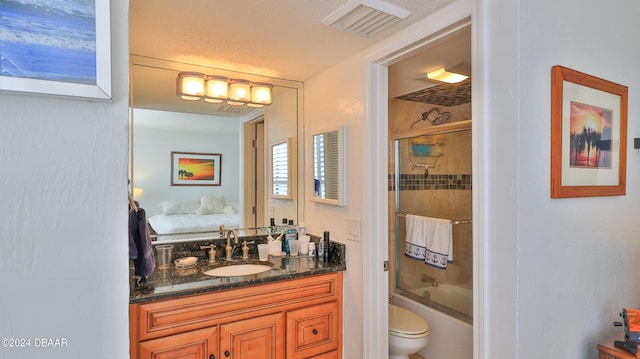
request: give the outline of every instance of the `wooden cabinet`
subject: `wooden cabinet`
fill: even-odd
[[[614,345],[614,340],[624,340],[622,334],[620,336],[608,339],[602,342],[597,346],[599,353],[599,359],[633,359],[640,358],[640,350],[637,354],[633,354],[619,347]]]
[[[210,356],[218,357],[218,331],[217,327],[208,328],[146,341],[140,343],[140,353],[139,358],[144,359],[169,359],[182,358],[205,359],[214,359]]]
[[[248,319],[229,323],[221,326],[220,350],[222,357],[226,358],[241,359],[285,359],[285,338],[284,313],[278,313],[276,314]]]
[[[341,335],[339,319],[339,307],[337,302],[330,302],[324,304],[292,311],[287,313],[287,337],[289,340],[287,347],[287,359],[309,358],[315,355],[337,349]]]
[[[216,292],[135,304],[130,304],[130,341],[132,359],[171,359],[178,358],[209,359],[286,359],[341,359],[342,345],[342,272],[328,274]]]

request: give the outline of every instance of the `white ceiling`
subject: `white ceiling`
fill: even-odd
[[[410,11],[411,15],[369,38],[324,25],[321,21],[339,7],[350,0],[190,0],[186,1],[166,0],[130,0],[130,55],[142,62],[155,64],[144,71],[132,71],[134,102],[143,95],[149,104],[166,102],[159,97],[172,96],[176,106],[185,105],[175,100],[175,71],[189,71],[189,64],[241,72],[244,78],[255,81],[253,74],[257,74],[273,83],[279,79],[293,80],[302,82],[401,29],[406,27],[448,5],[454,0],[387,0],[387,2]],[[174,68],[171,73],[158,74],[148,70],[170,62]],[[432,66],[423,62],[414,69],[408,69],[403,72],[423,71],[425,66]],[[451,62],[451,59],[437,59],[433,54],[427,57],[433,62]],[[137,83],[147,82],[144,86],[136,89]],[[141,107],[154,108],[150,105]]]

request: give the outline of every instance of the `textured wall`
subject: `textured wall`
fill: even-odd
[[[0,338],[31,338],[31,348],[0,348],[0,357],[13,358],[128,358],[128,300],[127,189],[128,118],[127,105],[127,2],[112,2],[113,103],[98,103],[76,100],[0,94],[0,163],[3,169],[0,184],[0,287],[2,291],[0,298]],[[35,348],[35,338],[67,339],[67,346],[60,348]]]
[[[640,73],[637,69],[637,60],[640,55],[640,45],[634,36],[640,32],[640,2],[561,1],[546,0],[536,2],[520,1],[520,32],[518,96],[519,100],[517,132],[512,134],[518,138],[517,182],[518,186],[518,308],[519,358],[597,358],[596,344],[611,333],[620,331],[611,326],[623,306],[640,307],[640,283],[637,279],[638,267],[640,223],[637,218],[639,211],[640,151],[634,150],[631,139],[640,133],[640,125],[637,120],[640,108],[637,91],[640,86]],[[558,64],[628,86],[629,92],[626,196],[564,199],[550,199],[549,181],[550,167],[550,107],[551,67]],[[607,26],[593,26],[605,22]]]
[[[347,206],[340,207],[313,202],[305,201],[305,221],[307,232],[320,235],[326,230],[330,231],[331,239],[347,244],[347,269],[344,279],[344,347],[344,358],[362,358],[362,320],[362,283],[363,279],[362,266],[362,242],[346,241],[347,229],[346,218],[361,218],[362,214],[362,159],[362,122],[364,121],[362,95],[362,75],[360,57],[356,56],[333,67],[305,83],[305,140],[307,161],[305,178],[313,178],[310,172],[311,151],[310,138],[311,134],[342,125],[347,126],[346,145],[347,156],[346,167]],[[305,187],[307,193],[306,198],[310,198],[311,185],[307,183]]]

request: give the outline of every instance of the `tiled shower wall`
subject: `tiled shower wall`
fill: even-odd
[[[399,191],[412,190],[471,190],[471,174],[430,174],[420,173],[416,174],[410,173],[401,173],[399,180]],[[395,191],[395,174],[389,174],[389,191]]]
[[[441,146],[443,155],[437,158],[436,168],[429,168],[427,175],[424,168],[413,166],[410,161],[410,139],[399,141],[400,167],[400,212],[456,220],[470,220],[472,215],[471,154],[471,130],[465,130],[453,133],[437,135],[439,140],[445,143]],[[397,278],[399,287],[406,289],[427,286],[421,282],[422,273],[436,279],[439,283],[450,283],[469,288],[472,286],[472,224],[459,224],[453,226],[453,249],[454,261],[448,265],[446,270],[439,269],[403,255],[405,235],[405,217],[399,217],[397,222],[395,214],[395,159],[389,159],[389,245],[392,268],[399,268]],[[412,123],[419,119],[421,114],[434,106],[394,99],[390,101],[390,133],[409,130]],[[439,108],[440,112],[450,111],[452,116],[449,122],[470,120],[470,104],[449,108]],[[436,158],[426,157],[411,157],[414,163],[433,163]],[[389,155],[393,158],[395,147],[392,139],[389,144]],[[413,126],[420,128],[431,126],[428,122],[424,121]],[[394,288],[396,276],[393,276],[390,288]],[[396,248],[400,251],[399,255],[395,255]],[[398,222],[398,232],[395,226]]]

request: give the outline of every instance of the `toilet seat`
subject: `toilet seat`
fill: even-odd
[[[426,337],[429,333],[429,327],[426,321],[418,315],[408,310],[391,304],[389,304],[389,334],[394,336],[406,338],[419,338]]]

